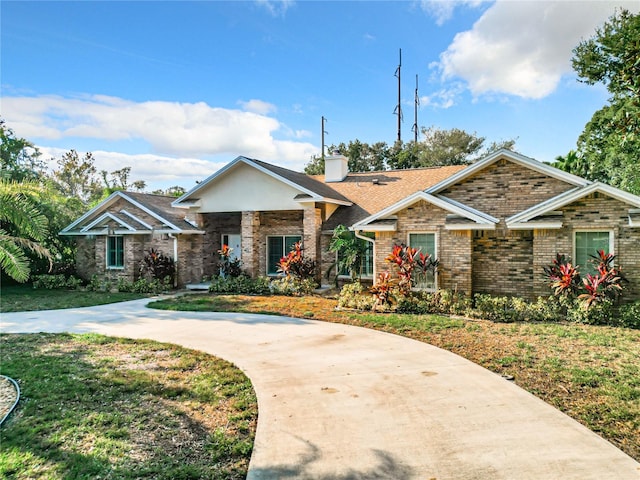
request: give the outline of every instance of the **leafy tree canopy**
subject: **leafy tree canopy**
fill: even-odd
[[[445,130],[433,126],[428,128],[422,128],[423,139],[416,143],[412,141],[405,143],[398,141],[392,146],[388,146],[385,142],[380,142],[370,145],[357,139],[346,144],[332,145],[328,148],[332,152],[336,151],[349,158],[349,171],[358,172],[375,171],[389,169],[402,169],[464,164],[470,163],[494,151],[504,148],[512,150],[515,144],[514,139],[498,142],[493,142],[485,147],[485,138],[456,128]],[[305,173],[315,175],[324,174],[324,162],[322,157],[313,157],[305,167]]]
[[[575,157],[580,160],[574,163],[575,169],[569,163],[561,162],[571,172],[589,179],[602,181],[640,195],[640,100],[640,14],[632,14],[626,10],[620,10],[599,28],[591,38],[583,41],[574,49],[572,63],[580,81],[592,85],[600,83],[605,85],[611,95],[607,105],[595,112],[578,139]]]

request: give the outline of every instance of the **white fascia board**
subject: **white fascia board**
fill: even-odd
[[[639,228],[640,226],[640,219],[638,220],[634,220],[631,215],[628,216],[629,220],[629,227],[634,228]]]
[[[512,223],[507,223],[507,228],[513,230],[531,230],[542,229],[546,230],[551,229],[558,229],[562,228],[563,224],[560,220],[560,222],[537,222],[530,224],[526,222]]]
[[[59,234],[62,234],[71,230],[88,218],[89,218],[94,214],[112,203],[118,197],[122,196],[120,191],[116,191],[100,203],[91,209],[75,221],[63,229]]]
[[[225,173],[238,163],[243,163],[254,168],[259,171],[305,194],[309,195],[313,201],[323,201],[324,197],[321,197],[316,193],[300,185],[281,176],[262,166],[257,164],[247,157],[239,156],[231,162],[223,167],[185,194],[173,202],[171,206],[178,207],[182,207],[181,202],[187,199],[194,193],[210,183]],[[330,199],[331,203],[335,203],[341,205],[351,205],[341,201]]]
[[[375,225],[366,225],[362,226],[362,225],[358,226],[355,224],[348,229],[354,231],[377,232],[393,232],[397,230],[397,223],[394,222],[393,224]]]
[[[493,224],[498,224],[500,220],[490,215],[456,201],[441,195],[435,195],[433,196],[449,204],[458,208],[462,211],[470,213],[477,216],[482,219]],[[465,217],[469,219],[469,216],[464,214],[460,214]]]
[[[386,217],[395,214],[399,211],[421,200],[423,200],[445,210],[471,220],[481,225],[488,226],[498,224],[498,219],[482,213],[441,196],[435,196],[423,191],[419,191],[402,200],[359,222],[353,225],[353,229],[360,230],[364,230],[372,222]]]
[[[475,224],[462,224],[446,225],[444,226],[445,230],[454,231],[479,230],[496,230],[496,224]]]
[[[510,160],[540,173],[542,173],[576,186],[583,186],[589,184],[588,180],[555,168],[548,164],[533,159],[509,150],[501,149],[479,160],[453,175],[425,190],[428,193],[436,193],[447,188],[452,185],[461,181],[503,158]]]
[[[111,213],[110,212],[106,212],[100,216],[90,223],[81,229],[81,232],[86,232],[88,231],[99,223],[107,219],[111,219],[123,227],[130,231],[135,231],[136,229]]]
[[[139,218],[124,209],[121,209],[120,212],[121,213],[127,216],[148,229],[152,231],[153,227]]]
[[[587,186],[570,190],[506,219],[507,225],[512,224],[526,222],[536,217],[561,208],[582,198],[590,194],[597,192],[605,194],[625,203],[638,207],[640,207],[640,197],[599,182],[594,182]]]
[[[159,221],[163,224],[179,232],[181,229],[158,214],[157,214],[142,204],[123,194],[121,196],[135,206]]]
[[[179,232],[169,229],[160,229],[158,230],[137,230],[133,231],[125,230],[114,230],[113,233],[119,235],[140,235],[163,234],[183,235],[187,234],[198,235],[204,235],[206,232],[199,230],[184,230]],[[109,234],[108,229],[104,229],[100,231],[72,232],[60,232],[59,235],[64,236],[76,236],[107,235]]]
[[[345,201],[323,197],[319,197],[315,197],[307,198],[303,198],[294,200],[301,204],[308,203],[316,203],[314,202],[323,203],[327,203],[339,205],[344,206],[351,206],[354,204],[351,202]]]
[[[241,156],[239,156],[212,174],[204,180],[199,183],[194,187],[172,202],[172,207],[182,207],[181,203],[186,200],[192,195],[201,189],[206,186],[215,179],[231,168],[236,164],[245,158]]]

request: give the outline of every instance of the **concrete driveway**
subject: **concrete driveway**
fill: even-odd
[[[166,312],[144,308],[148,299],[118,304],[80,309],[2,314],[0,324],[1,332],[92,332],[170,342],[205,351],[237,364],[250,378],[258,395],[259,421],[248,479],[452,479],[609,479],[640,479],[640,464],[570,418],[506,380],[454,354],[417,341],[352,326],[273,316],[227,313]]]

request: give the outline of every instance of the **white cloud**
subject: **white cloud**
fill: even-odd
[[[244,111],[246,111],[262,115],[266,115],[273,112],[277,111],[276,106],[270,103],[260,100],[256,99],[252,99],[246,102],[240,100],[238,103]]]
[[[420,97],[420,105],[423,107],[430,107],[446,109],[455,105],[457,97],[463,92],[464,88],[460,82],[455,82],[450,86],[439,90],[431,94]]]
[[[255,3],[264,8],[273,16],[284,16],[287,10],[295,4],[295,0],[255,0]]]
[[[455,9],[460,6],[464,6],[477,7],[488,0],[420,0],[419,4],[423,11],[435,18],[436,25],[441,26],[453,17]]]
[[[91,152],[94,159],[94,164],[98,172],[104,170],[111,172],[126,167],[131,167],[130,181],[144,180],[147,184],[147,191],[178,185],[188,189],[194,186],[196,181],[204,179],[222,167],[227,162],[223,161],[217,162],[191,158],[170,157],[151,154],[130,154],[108,151],[96,150]],[[47,161],[60,158],[69,150],[55,147],[38,146],[43,158]],[[49,169],[57,168],[56,162],[49,163]],[[88,152],[78,151],[79,156],[83,156]]]
[[[459,78],[465,80],[474,96],[495,93],[500,93],[535,99],[545,97],[555,90],[562,76],[571,72],[570,61],[573,49],[581,39],[590,37],[600,25],[622,5],[634,11],[640,10],[640,4],[636,2],[584,1],[517,1],[499,0],[481,16],[470,31],[458,33],[447,50],[440,55],[439,67],[443,81]]]
[[[318,149],[313,144],[274,138],[274,134],[286,135],[291,131],[276,119],[252,112],[212,107],[204,103],[182,103],[151,101],[138,103],[119,98],[95,95],[69,98],[59,96],[3,97],[3,117],[19,136],[35,141],[58,140],[68,138],[85,138],[103,141],[142,140],[149,144],[149,151],[154,154],[185,157],[209,156],[222,154],[231,156],[244,155],[284,164],[304,164]],[[273,105],[257,100],[252,100],[246,104],[256,109],[273,110]]]

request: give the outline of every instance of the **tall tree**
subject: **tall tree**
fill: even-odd
[[[573,51],[572,65],[578,76],[580,81],[592,85],[600,83],[604,84],[611,95],[606,106],[595,112],[577,141],[577,153],[583,157],[589,166],[587,178],[606,182],[640,195],[640,101],[640,14],[633,14],[626,10],[620,10],[599,28],[591,38],[581,42]]]
[[[0,177],[7,179],[11,179],[16,181],[29,180],[38,180],[45,171],[43,160],[39,159],[41,155],[38,149],[30,142],[22,138],[16,137],[12,129],[8,128],[4,120],[0,119]]]
[[[86,204],[100,197],[102,189],[94,162],[94,158],[91,152],[87,152],[82,159],[75,150],[71,150],[57,160],[58,167],[52,171],[52,176],[55,184],[63,195],[76,197]]]
[[[28,193],[38,194],[42,187],[37,183],[31,180],[24,180],[19,183],[12,180],[0,179],[0,267],[3,272],[18,282],[27,282],[31,271],[31,261],[26,252],[31,252],[39,257],[46,258],[51,266],[51,253],[42,243],[48,235],[48,223],[47,219],[31,199]]]

